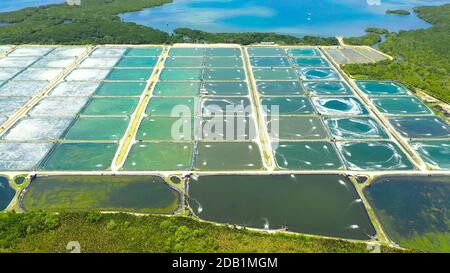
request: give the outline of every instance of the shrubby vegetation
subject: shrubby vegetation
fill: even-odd
[[[371,46],[382,41],[382,39],[381,35],[388,35],[389,31],[386,29],[380,28],[370,27],[365,30],[367,34],[363,36],[355,37],[344,38],[344,42],[349,45],[366,45]]]
[[[341,240],[314,238],[301,235],[293,235],[281,234],[275,235],[204,223],[184,217],[144,216],[139,217],[125,214],[102,214],[94,212],[81,212],[77,213],[61,213],[57,215],[45,213],[7,214],[0,214],[0,252],[66,252],[66,246],[69,241],[79,241],[83,252],[228,252],[367,252],[366,244]],[[382,247],[384,252],[398,251],[396,248]]]
[[[381,37],[379,34],[375,33],[369,33],[363,36],[357,37],[344,38],[344,42],[349,45],[373,45],[380,42],[381,41]]]
[[[0,44],[163,44],[190,41],[194,42],[221,43],[235,43],[248,44],[266,41],[275,42],[283,44],[319,44],[324,45],[337,44],[337,40],[333,38],[310,37],[298,38],[293,36],[270,33],[219,33],[215,34],[183,28],[176,30],[174,35],[152,28],[131,23],[122,22],[119,14],[156,6],[171,2],[170,0],[83,0],[81,6],[69,6],[64,4],[50,5],[34,8],[27,8],[22,10],[4,13],[0,13],[0,21],[9,24],[0,27]]]
[[[365,32],[370,33],[374,33],[378,34],[383,35],[389,34],[389,31],[387,29],[381,28],[371,27],[369,27],[365,29]]]
[[[387,79],[400,81],[413,90],[418,89],[422,90],[437,98],[450,103],[450,64],[449,60],[450,52],[450,4],[446,4],[441,6],[423,7],[416,8],[415,11],[419,17],[432,24],[433,26],[429,28],[389,34],[386,41],[380,45],[380,49],[384,52],[394,57],[394,61],[384,61],[376,63],[363,65],[353,64],[345,65],[344,70],[355,78],[362,79]]]

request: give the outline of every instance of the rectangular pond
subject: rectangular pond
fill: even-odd
[[[371,98],[372,103],[377,107],[379,111],[385,114],[392,115],[429,115],[433,114],[432,110],[429,108],[422,102],[418,98],[411,96],[403,96],[393,97],[379,97]]]
[[[178,97],[189,96],[191,97],[199,95],[201,87],[201,82],[158,82],[155,87],[153,91],[153,96],[157,96]]]
[[[303,83],[307,93],[313,94],[319,96],[324,96],[328,95],[332,96],[339,95],[352,95],[352,91],[346,83],[342,81],[308,81]]]
[[[277,168],[283,170],[336,170],[343,169],[343,164],[333,144],[325,141],[297,141],[293,142],[281,141],[281,142],[272,142],[272,148],[276,162]]]
[[[208,171],[232,171],[259,170],[263,168],[262,160],[259,147],[256,143],[252,142],[209,142],[203,141],[197,143],[197,150],[195,151],[194,166],[195,170]]]
[[[169,117],[145,117],[142,121],[136,135],[136,139],[140,141],[194,141],[194,118]]]
[[[47,171],[97,171],[108,170],[110,167],[118,145],[113,143],[61,143],[56,145],[52,151],[41,164],[40,169]]]
[[[193,143],[182,143],[168,142],[148,143],[143,142],[136,144],[132,147],[123,167],[124,171],[186,171],[191,169],[192,161],[193,147]]]
[[[103,82],[95,92],[96,95],[101,96],[137,96],[141,95],[144,91],[146,87],[146,82]]]
[[[200,176],[198,180],[190,180],[188,186],[189,204],[196,215],[204,220],[269,230],[275,230],[288,229],[289,231],[359,240],[368,240],[376,234],[360,198],[351,182],[346,177],[337,175],[270,175],[264,176],[222,175],[220,176]]]
[[[147,213],[160,213],[167,214],[175,212],[179,206],[180,200],[180,194],[175,190],[167,185],[162,178],[155,176],[41,176],[34,180],[28,188],[22,203],[26,211],[39,211],[41,210],[53,212],[66,211],[88,211],[92,210],[109,211],[117,211]]]
[[[324,122],[328,130],[332,136],[338,140],[349,139],[369,139],[388,138],[388,135],[383,126],[380,125],[375,119],[368,117],[325,117]]]
[[[442,141],[439,140],[435,141],[416,141],[410,142],[410,145],[420,156],[432,169],[445,170],[450,170],[450,140]]]
[[[139,102],[138,98],[104,98],[96,97],[91,99],[81,113],[83,115],[131,115],[134,111]]]
[[[346,165],[350,170],[360,171],[364,170],[368,171],[373,170],[382,170],[386,171],[393,170],[412,170],[416,168],[411,162],[406,155],[395,143],[387,141],[371,141],[369,142],[337,142],[337,146],[343,157]]]
[[[297,96],[298,97],[264,97],[260,100],[263,107],[264,112],[268,114],[275,114],[276,112],[281,115],[297,115],[314,114],[315,112],[313,107],[309,98]]]
[[[392,240],[403,247],[428,252],[442,252],[446,253],[450,252],[450,176],[385,176],[376,179],[372,184],[364,189],[364,193],[381,223],[384,230]]]
[[[396,117],[388,118],[393,127],[404,137],[413,139],[420,138],[450,138],[450,125],[446,121],[441,118],[437,116],[407,116],[403,117]]]
[[[316,117],[290,116],[282,116],[276,117],[268,116],[266,117],[267,123],[267,127],[269,134],[272,139],[289,140],[321,139],[327,138],[327,133],[324,127],[320,118]]]
[[[298,95],[302,95],[305,93],[300,82],[298,81],[284,81],[274,82],[270,81],[264,82],[266,81],[259,81],[261,82],[257,82],[257,88],[258,92],[262,95],[269,96],[279,96]]]
[[[88,141],[92,140],[101,141],[109,141],[107,140],[117,141],[121,139],[125,132],[128,126],[129,121],[129,117],[79,117],[64,136],[64,139],[69,140],[84,140]]]
[[[390,95],[406,95],[410,93],[408,89],[402,85],[398,83],[387,81],[358,81],[356,82],[359,88],[365,93],[371,96]]]

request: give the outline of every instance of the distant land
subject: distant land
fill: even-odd
[[[386,14],[393,14],[405,16],[412,14],[409,11],[405,10],[386,10]]]

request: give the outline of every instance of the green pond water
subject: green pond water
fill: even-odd
[[[310,57],[321,56],[321,54],[319,50],[312,48],[291,48],[293,49],[288,49],[287,51],[290,56],[308,56]]]
[[[124,170],[131,171],[182,171],[191,169],[191,159],[193,152],[193,143],[188,143],[160,142],[162,143],[138,143],[133,146],[124,165]]]
[[[248,95],[248,87],[246,82],[206,82],[202,84],[202,89],[208,93],[208,95],[229,96],[244,96]]]
[[[146,82],[105,82],[100,85],[100,86],[96,91],[95,95],[106,96],[137,96],[141,95],[144,90],[146,86]]]
[[[323,119],[329,131],[334,138],[339,139],[360,139],[383,138],[389,138],[383,127],[378,124],[379,123],[372,118],[366,117],[340,118],[328,117]]]
[[[204,56],[206,52],[204,48],[171,48],[169,52],[169,56]]]
[[[6,209],[14,197],[16,193],[16,191],[10,186],[9,181],[6,177],[4,177],[0,176],[0,211]]]
[[[263,176],[226,175],[222,176],[201,176],[196,180],[189,180],[189,204],[197,216],[206,220],[263,229],[281,229],[287,227],[289,231],[359,240],[368,240],[375,232],[359,196],[351,182],[343,176],[335,175],[271,175]]]
[[[193,98],[177,98],[157,97],[153,97],[150,101],[147,107],[146,112],[147,114],[161,116],[171,116],[173,110],[178,114],[178,111],[187,112],[191,115],[194,115],[194,111],[196,108],[196,100]]]
[[[257,85],[258,92],[263,95],[278,95],[282,96],[289,95],[300,95],[304,94],[304,92],[300,82],[296,81],[284,81],[282,82],[258,82]]]
[[[168,57],[165,62],[164,66],[167,67],[201,67],[203,66],[204,58],[202,57]]]
[[[395,129],[400,132],[401,135],[408,138],[450,138],[450,125],[445,121],[441,118],[436,116],[425,116],[423,117],[393,117],[389,119],[390,122]]]
[[[294,80],[298,79],[298,76],[292,68],[253,68],[254,79],[259,80]]]
[[[260,100],[262,105],[265,109],[265,112],[269,114],[274,114],[277,112],[281,115],[294,115],[311,114],[315,113],[312,105],[310,101],[307,97],[264,97]]]
[[[162,52],[162,48],[130,48],[125,52],[124,56],[135,57],[154,57],[159,56]]]
[[[379,97],[371,99],[380,112],[387,114],[395,115],[428,114],[433,114],[432,110],[430,109],[423,103],[418,99],[414,97],[410,96],[401,96],[397,97]]]
[[[226,67],[233,68],[243,67],[243,63],[242,58],[238,57],[206,57],[204,62],[204,66],[207,67],[214,67],[218,68],[222,67],[222,68]]]
[[[439,169],[450,170],[450,140],[445,141],[414,141],[410,143],[411,146],[430,167],[434,169]]]
[[[336,81],[327,81],[323,82],[304,82],[304,85],[307,92],[310,93],[320,96],[323,95],[351,95],[352,93],[351,89],[344,82]]]
[[[253,140],[257,137],[255,124],[252,118],[243,116],[229,116],[227,117],[202,117],[201,124],[196,133],[197,137],[201,140],[222,141],[233,141],[241,140],[239,141]]]
[[[197,149],[195,153],[194,167],[196,170],[207,171],[222,171],[255,170],[262,169],[263,166],[259,148],[257,144],[252,142],[199,142],[197,145]]]
[[[157,64],[158,58],[154,57],[149,57],[145,58],[139,57],[125,57],[120,60],[116,66],[119,67],[153,67]]]
[[[251,56],[261,56],[265,57],[266,56],[286,56],[287,54],[285,50],[281,48],[271,48],[267,47],[267,48],[260,47],[258,48],[248,48],[248,54]]]
[[[412,170],[415,168],[406,156],[395,143],[386,141],[378,141],[374,142],[338,142],[337,144],[347,166],[351,170]]]
[[[147,81],[150,77],[153,71],[153,69],[113,69],[109,74],[106,79],[106,80],[119,81]]]
[[[194,140],[194,118],[183,118],[161,117],[148,117],[143,119],[137,133],[136,138],[137,140],[154,141],[190,141]]]
[[[43,176],[36,179],[32,182],[23,201],[24,206],[27,211],[36,211],[40,210],[49,211],[65,211],[69,210],[73,211],[86,210],[119,211],[149,213],[172,213],[179,207],[179,193],[165,184],[162,178],[154,176],[53,176],[47,177]]]
[[[325,129],[319,117],[286,116],[281,116],[277,117],[267,116],[267,127],[269,134],[272,139],[291,140],[319,139],[323,139],[327,138],[327,134]]]
[[[41,164],[40,169],[48,171],[100,171],[109,169],[117,149],[117,144],[107,143],[62,143],[57,145],[54,149]]]
[[[400,95],[409,94],[408,90],[404,86],[397,83],[384,81],[357,81],[357,84],[360,89],[364,92],[369,95]]]
[[[302,57],[304,58],[294,58],[293,61],[294,65],[300,67],[329,67],[330,65],[328,61],[322,58],[306,58]]]
[[[404,247],[416,249],[429,252],[450,252],[450,176],[435,176],[431,177],[419,176],[393,176],[391,177],[382,177],[375,180],[372,185],[365,188],[364,193],[373,208],[385,231],[392,240]]]
[[[250,60],[251,65],[255,67],[290,67],[291,65],[288,58],[286,57],[251,57]]]
[[[247,115],[252,112],[250,100],[246,97],[210,97],[202,100],[202,111],[203,115],[209,116],[216,115]]]
[[[296,71],[300,74],[300,78],[303,80],[320,80],[335,81],[339,81],[340,77],[337,71],[331,68],[300,68]]]
[[[131,115],[134,111],[139,101],[139,98],[101,98],[97,97],[91,99],[88,103],[86,107],[82,110],[81,114],[86,115]]]
[[[235,56],[241,56],[241,52],[239,48],[206,48],[206,56],[228,57]]]
[[[163,69],[160,75],[160,80],[164,81],[169,80],[187,81],[192,80],[200,80],[202,77],[202,69],[200,68],[167,68]]]
[[[120,140],[125,133],[129,122],[129,118],[117,117],[97,117],[93,118],[89,117],[81,117],[76,121],[65,135],[64,139],[71,140],[114,140]]]
[[[273,142],[272,147],[278,168],[284,170],[335,170],[342,169],[343,165],[334,146],[330,142],[320,141],[309,142],[307,141],[299,141],[297,142]]]
[[[200,82],[158,82],[155,87],[153,91],[153,96],[166,96],[170,97],[185,96],[192,96],[190,97],[196,96],[199,94],[201,86]]]
[[[225,80],[239,80],[241,81],[246,79],[246,77],[244,69],[236,68],[205,68],[203,72],[203,79],[206,80],[214,80],[218,81]]]

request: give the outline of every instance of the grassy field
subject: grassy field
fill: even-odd
[[[235,252],[264,252],[293,253],[312,252],[316,253],[329,252],[368,252],[366,244],[341,240],[316,238],[299,235],[290,235],[282,234],[274,235],[199,222],[194,219],[183,217],[145,216],[140,217],[126,214],[101,214],[93,212],[61,213],[57,215],[44,213],[8,214],[0,214],[0,252],[66,252],[66,246],[69,241],[79,241],[83,252],[135,252],[158,253],[170,252],[181,253],[194,253],[203,252],[212,253]],[[382,246],[382,252],[398,252],[400,250]]]

